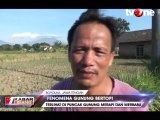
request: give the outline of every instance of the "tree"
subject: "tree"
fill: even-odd
[[[62,46],[62,42],[58,40],[54,42],[54,46],[57,47],[61,47]]]
[[[48,51],[48,50],[50,46],[51,45],[45,42],[44,42],[39,44],[40,46],[39,51]]]
[[[28,44],[23,44],[23,46],[22,47],[28,50],[32,47]]]
[[[12,50],[12,46],[8,44],[5,44],[1,45],[2,50]]]
[[[116,29],[117,29],[119,33],[118,36],[119,36],[125,32],[130,30],[129,26],[130,24],[130,23],[126,21],[127,20],[120,18],[115,19],[116,21],[114,22],[117,22],[117,25]],[[93,13],[99,15],[99,14],[103,17],[105,17],[104,13],[104,9],[98,10],[100,9],[89,9],[85,12],[81,14],[83,15],[80,16],[80,18],[82,21],[85,16],[86,18],[88,14],[86,13],[90,12],[91,15]]]
[[[20,50],[21,49],[21,45],[19,44],[15,44],[14,46],[13,44],[13,49],[16,50]]]
[[[45,42],[42,43],[40,43],[40,46],[49,46],[51,45]]]
[[[119,30],[119,35],[117,36],[119,36],[125,32],[130,30],[129,26],[130,24],[130,23],[126,21],[127,20],[120,18],[118,18],[116,19],[118,24],[117,26],[118,32]]]
[[[32,46],[35,51],[39,51],[40,49],[40,44],[38,43],[33,44]]]

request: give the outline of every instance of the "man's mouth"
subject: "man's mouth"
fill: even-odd
[[[80,70],[79,73],[81,77],[88,79],[92,78],[96,73],[95,71],[89,70]]]

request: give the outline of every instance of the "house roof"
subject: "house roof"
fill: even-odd
[[[117,40],[118,43],[125,43],[134,42],[138,42],[151,41],[152,37],[152,29],[144,29],[146,30],[142,30],[127,32],[123,33]]]

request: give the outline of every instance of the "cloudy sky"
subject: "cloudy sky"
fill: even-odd
[[[85,9],[0,9],[0,40],[2,40],[11,43],[17,43],[21,44],[32,41],[39,38],[55,38],[62,41],[62,42],[67,43],[67,35],[68,31],[77,18],[79,18],[80,14],[85,11],[87,10]],[[126,15],[126,9],[102,9],[102,12],[106,15],[123,18],[130,22],[130,30],[132,31],[146,29],[150,29],[151,27],[151,17],[149,16],[135,17],[135,15],[129,16]]]

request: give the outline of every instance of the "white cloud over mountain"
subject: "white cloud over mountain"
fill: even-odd
[[[54,38],[57,39],[55,38],[59,39],[63,37],[62,36],[53,34],[43,34],[45,35],[34,33],[27,32],[25,33],[12,34],[12,38],[14,39],[19,38],[30,38],[34,39],[45,38]]]
[[[64,38],[60,35],[50,34],[42,34],[27,32],[24,33],[20,33],[12,34],[12,36],[11,36],[14,43],[20,43],[20,44],[24,43],[33,42],[38,40],[41,39],[42,40],[43,38],[45,42],[45,39],[49,39],[52,40],[50,39],[57,40],[61,40]]]

